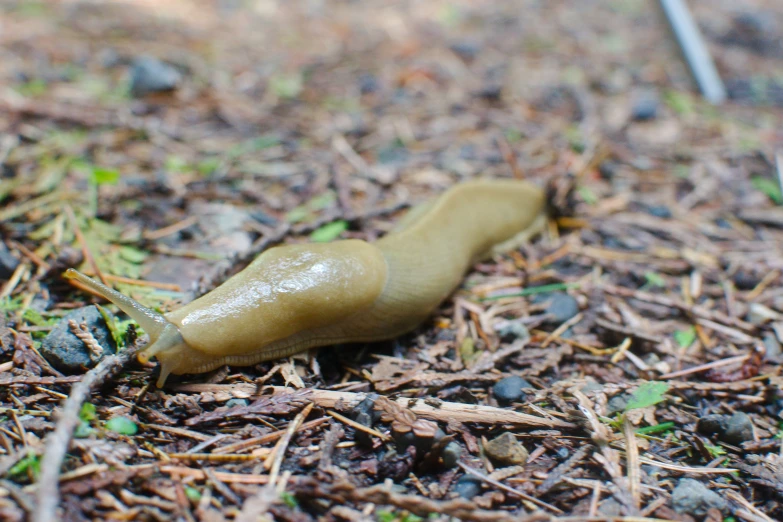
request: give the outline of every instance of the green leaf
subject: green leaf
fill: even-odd
[[[118,170],[99,167],[93,167],[91,175],[91,182],[97,185],[112,184],[112,185],[117,184],[120,178],[120,174]]]
[[[669,385],[664,382],[646,382],[637,389],[632,395],[626,406],[625,411],[642,408],[654,405],[665,400],[664,394],[668,391]]]
[[[200,174],[206,176],[210,175],[214,172],[220,167],[221,163],[221,159],[217,156],[213,156],[205,159],[199,162],[196,167]]]
[[[199,490],[193,487],[189,486],[185,486],[185,494],[188,499],[192,502],[198,502],[201,498],[201,494]]]
[[[500,299],[510,297],[521,297],[544,293],[548,293],[576,288],[580,286],[578,283],[555,283],[551,284],[529,287],[513,293],[484,297],[479,300],[484,301]]]
[[[298,507],[298,502],[294,495],[286,491],[282,491],[280,495],[281,500],[291,509]]]
[[[190,168],[186,160],[177,156],[171,155],[166,158],[164,165],[165,170],[169,172],[180,172],[178,173],[186,172],[190,170]]]
[[[665,287],[666,283],[665,279],[659,274],[654,272],[648,271],[644,275],[646,281],[648,285],[656,287]]]
[[[82,421],[76,426],[73,434],[74,438],[86,438],[96,431],[91,427],[89,423]]]
[[[80,419],[85,422],[89,422],[98,418],[96,408],[92,403],[87,402],[82,405],[79,415]]]
[[[40,473],[40,457],[30,450],[27,456],[22,459],[9,469],[8,474],[13,477],[19,477],[30,472],[33,478],[37,479]]]
[[[339,220],[328,224],[327,224],[317,229],[311,233],[310,238],[313,242],[329,242],[338,238],[344,231],[348,229],[348,222],[344,220]]]
[[[122,246],[120,249],[120,257],[125,260],[131,263],[139,264],[144,262],[147,258],[149,254],[147,252],[131,246]]]
[[[592,191],[589,187],[585,186],[578,186],[577,191],[584,201],[586,203],[590,205],[594,205],[598,202],[598,198]]]
[[[274,94],[281,98],[288,99],[296,98],[302,91],[304,86],[304,81],[301,73],[297,73],[293,74],[285,75],[282,74],[271,77],[269,81],[270,88]]]
[[[376,517],[378,522],[394,522],[397,517],[394,512],[383,510],[377,510],[376,513]]]
[[[754,188],[764,193],[774,202],[779,205],[783,204],[783,193],[781,193],[781,188],[778,182],[759,176],[752,176],[751,181]]]
[[[640,435],[651,435],[665,432],[670,430],[675,427],[675,423],[670,421],[669,422],[665,422],[655,425],[642,427],[637,429],[636,433]]]
[[[678,91],[670,90],[664,94],[664,99],[667,105],[679,115],[688,115],[695,112],[695,108],[689,95]]]
[[[690,327],[689,329],[683,330],[679,330],[675,331],[673,335],[675,340],[680,347],[685,348],[689,347],[696,339],[696,332],[694,327]]]
[[[128,418],[120,416],[110,419],[105,425],[106,429],[124,435],[135,435],[138,431],[138,427],[135,422]]]

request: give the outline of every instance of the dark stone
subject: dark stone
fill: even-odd
[[[359,89],[361,94],[370,94],[376,92],[380,89],[380,85],[376,76],[368,73],[359,75],[358,81]]]
[[[724,511],[728,508],[728,502],[718,494],[710,490],[703,484],[697,480],[688,478],[682,478],[678,483],[672,493],[672,506],[675,511],[679,513],[686,513],[698,517],[704,517],[709,509],[714,508]]]
[[[599,164],[598,169],[601,177],[606,180],[611,180],[616,174],[619,166],[617,162],[610,160],[605,160]]]
[[[728,418],[725,432],[721,438],[723,441],[733,445],[740,445],[744,442],[753,440],[754,429],[753,424],[750,418],[746,413],[738,412]]]
[[[85,369],[94,367],[103,357],[116,353],[117,346],[103,316],[95,306],[89,306],[69,312],[51,331],[43,341],[40,350],[41,355],[54,367],[63,373],[70,374],[84,373]],[[85,324],[93,336],[103,349],[103,353],[96,355],[77,337],[71,331],[69,324],[70,319],[77,324]]]
[[[765,350],[765,360],[774,363],[779,364],[783,362],[783,348],[774,333],[767,333],[763,339]]]
[[[453,488],[453,492],[457,493],[460,497],[471,500],[481,492],[482,481],[476,477],[467,474],[459,479]]]
[[[672,217],[672,212],[667,206],[663,205],[657,205],[655,206],[651,206],[647,208],[647,212],[651,215],[659,218],[668,219]]]
[[[545,299],[548,303],[544,312],[550,316],[548,322],[554,324],[559,324],[569,320],[578,314],[580,310],[576,299],[568,294],[559,292],[551,294]]]
[[[496,327],[496,333],[505,341],[511,341],[519,339],[530,339],[531,336],[527,327],[521,320],[509,320]]]
[[[556,455],[557,459],[563,461],[569,458],[570,456],[570,451],[565,447],[559,447],[556,451]]]
[[[697,431],[702,434],[709,436],[715,436],[720,440],[729,444],[736,445],[740,445],[744,442],[753,440],[753,425],[749,415],[739,412],[730,416],[714,414],[705,416],[700,418],[697,424]]]
[[[441,456],[444,466],[449,469],[456,467],[458,462],[462,455],[462,450],[461,446],[457,443],[452,441],[447,444],[442,451]]]
[[[624,411],[626,408],[630,399],[630,395],[626,394],[618,394],[613,397],[608,401],[607,406],[607,414],[611,415],[615,413]]]
[[[623,508],[619,502],[613,498],[610,497],[600,504],[598,508],[598,512],[602,515],[608,517],[620,517],[623,512]]]
[[[141,97],[153,93],[167,92],[176,89],[181,80],[181,76],[178,70],[171,66],[155,58],[147,56],[143,56],[135,59],[131,68],[131,92],[134,97]]]
[[[492,461],[506,465],[524,465],[527,461],[529,454],[527,450],[517,439],[511,432],[504,432],[499,436],[487,442],[484,446],[484,452]]]
[[[502,85],[490,83],[484,86],[476,93],[477,97],[490,102],[498,101],[501,99],[502,91]]]
[[[493,387],[493,392],[495,397],[499,403],[509,403],[519,400],[524,394],[523,389],[533,387],[530,383],[521,377],[517,376],[510,376],[498,381]]]
[[[733,280],[735,285],[737,289],[742,290],[751,290],[757,286],[762,279],[755,274],[741,269],[734,274]]]
[[[417,450],[418,454],[422,455],[429,451],[436,442],[447,435],[439,427],[434,437],[418,437],[412,430],[402,434],[394,434],[393,436],[398,448],[401,450],[408,447],[413,447]]]
[[[462,59],[466,61],[470,61],[476,57],[481,48],[477,43],[468,41],[461,41],[453,44],[448,48]]]
[[[730,222],[723,218],[718,218],[715,222],[716,226],[722,229],[733,229],[733,227]]]
[[[12,255],[10,251],[4,243],[0,241],[0,279],[6,280],[10,278],[20,263],[18,259]]]
[[[657,96],[650,94],[644,94],[637,99],[634,103],[631,112],[631,118],[635,121],[649,121],[655,119],[658,114],[659,102]]]
[[[707,436],[712,436],[722,434],[727,430],[727,419],[725,415],[716,414],[712,414],[701,417],[698,421],[697,426],[697,432]]]

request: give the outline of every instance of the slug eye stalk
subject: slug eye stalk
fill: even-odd
[[[133,299],[71,268],[65,272],[64,277],[68,279],[73,279],[87,287],[96,294],[106,299],[116,305],[124,312],[138,323],[148,334],[150,338],[149,344],[136,356],[140,362],[145,363],[158,354],[174,349],[185,344],[177,326],[170,322],[161,314],[142,305]],[[166,375],[162,371],[159,383],[165,382]]]

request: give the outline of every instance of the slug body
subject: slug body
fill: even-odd
[[[150,343],[138,356],[144,362],[155,356],[162,364],[160,385],[170,373],[179,374],[205,372],[225,364],[251,365],[261,361],[279,358],[310,348],[340,343],[379,341],[392,338],[418,327],[460,284],[467,270],[476,262],[498,250],[505,250],[531,236],[544,222],[544,192],[525,181],[471,181],[456,185],[433,201],[411,211],[391,233],[372,244],[356,239],[320,244],[298,244],[275,247],[264,252],[247,267],[213,291],[172,312],[161,315],[71,269],[67,273],[118,305],[150,334]]]

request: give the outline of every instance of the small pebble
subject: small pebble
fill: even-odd
[[[459,479],[454,486],[452,491],[456,493],[461,497],[470,500],[477,496],[481,491],[481,480],[475,477],[466,475]]]
[[[709,436],[715,436],[720,440],[729,444],[735,445],[739,445],[747,441],[753,440],[753,424],[749,416],[744,413],[739,412],[730,416],[726,415],[712,414],[700,418],[697,424],[697,431],[702,434]]]
[[[527,327],[521,320],[504,320],[495,326],[495,332],[505,341],[511,341],[519,339],[530,339],[531,336]]]
[[[668,219],[672,217],[672,212],[667,206],[663,205],[656,205],[647,207],[647,211],[650,215],[664,219]]]
[[[623,508],[618,501],[611,497],[601,503],[598,508],[598,512],[602,515],[606,517],[620,517],[623,512]]]
[[[480,50],[480,47],[477,43],[468,41],[461,41],[453,44],[448,48],[464,60],[467,61],[474,59]]]
[[[434,437],[419,437],[412,431],[400,434],[393,434],[394,439],[397,444],[398,449],[402,450],[403,449],[412,446],[422,455],[430,450],[434,443],[446,436],[447,435],[439,427]]]
[[[441,457],[443,461],[444,466],[449,469],[454,468],[457,464],[462,455],[462,448],[458,443],[454,442],[449,442],[441,452]]]
[[[521,377],[517,376],[510,376],[498,381],[493,387],[493,392],[495,397],[499,403],[509,403],[519,400],[524,394],[523,389],[533,387],[530,383]]]
[[[70,374],[84,373],[85,369],[94,367],[104,357],[117,352],[117,346],[103,316],[95,306],[89,306],[71,311],[57,324],[43,340],[40,350],[41,355],[54,367],[63,373]],[[104,351],[100,354],[94,354],[70,329],[69,320],[73,320],[77,324],[85,324],[89,331]]]
[[[611,180],[616,174],[619,167],[618,163],[614,161],[610,160],[605,160],[599,164],[598,169],[601,177],[606,180]]]
[[[779,320],[781,317],[779,313],[759,303],[750,303],[747,314],[746,319],[750,323],[758,325],[763,324],[769,321]]]
[[[378,91],[380,87],[377,77],[369,73],[365,73],[360,75],[358,79],[359,89],[361,94],[370,94]]]
[[[224,404],[228,408],[241,407],[245,407],[249,405],[250,401],[247,399],[230,399]]]
[[[589,393],[595,391],[602,391],[604,386],[594,380],[590,380],[582,387],[580,391],[584,393]]]
[[[11,254],[10,250],[6,247],[5,243],[0,241],[0,279],[6,280],[10,278],[18,266],[19,264],[19,260]]]
[[[511,465],[524,465],[527,461],[529,455],[526,449],[516,438],[511,432],[504,432],[503,434],[491,440],[485,445],[484,450],[488,457],[494,461],[504,464]]]
[[[754,440],[754,427],[751,419],[746,413],[738,412],[728,418],[727,422],[727,426],[722,438],[727,443],[735,445],[740,445],[741,443]]]
[[[727,426],[727,421],[726,416],[718,414],[710,414],[699,418],[697,425],[697,432],[698,432],[704,435],[711,436],[724,433]]]
[[[735,285],[737,289],[742,290],[751,290],[757,286],[760,282],[761,278],[754,274],[750,272],[740,269],[734,275],[733,280]]]
[[[559,447],[556,451],[556,456],[559,460],[563,461],[569,458],[570,456],[570,451],[565,447]]]
[[[554,293],[547,299],[548,303],[545,313],[550,316],[550,322],[554,324],[560,324],[571,319],[579,313],[579,305],[575,298],[565,293]]]
[[[651,93],[646,93],[639,96],[637,100],[634,103],[631,112],[631,118],[635,121],[649,121],[655,119],[658,114],[659,102],[657,96]]]
[[[178,70],[171,66],[155,58],[147,56],[142,56],[134,60],[131,69],[131,92],[134,97],[141,97],[153,93],[159,93],[175,90],[181,80],[181,76]]]
[[[615,413],[624,411],[626,408],[630,399],[630,395],[626,394],[618,394],[613,397],[608,401],[607,406],[607,414],[611,415]]]
[[[767,333],[763,339],[764,346],[766,351],[765,356],[765,360],[777,364],[783,362],[783,348],[774,333]]]
[[[728,503],[723,497],[707,488],[706,486],[697,480],[689,478],[681,478],[672,493],[672,505],[675,511],[679,513],[685,513],[699,517],[706,515],[708,510],[712,508],[716,508],[723,512],[728,508]]]

